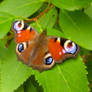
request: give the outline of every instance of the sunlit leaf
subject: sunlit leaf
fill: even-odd
[[[72,10],[81,9],[86,6],[90,3],[92,2],[92,0],[52,0],[50,1],[58,7],[62,9]]]
[[[10,32],[10,30],[12,23],[12,22],[14,18],[14,16],[4,12],[0,12],[0,38],[2,38],[6,35],[9,30]]]
[[[46,29],[48,27],[52,28],[55,24],[57,19],[57,13],[56,8],[52,8],[51,10],[46,13],[38,19],[37,23],[30,24],[36,29],[36,30],[40,32],[44,30],[40,30],[42,29]]]
[[[92,39],[91,41],[92,35],[92,30],[91,32],[92,28],[92,20],[84,13],[80,11],[78,11],[70,12],[62,10],[60,13],[60,17],[59,15],[60,19],[59,22],[62,30],[68,39],[75,41],[77,43],[84,48],[91,50],[92,50]]]
[[[31,15],[37,11],[42,5],[42,2],[43,4],[44,0],[21,0],[23,1],[19,0],[6,0],[2,2],[0,6],[0,11],[6,12],[14,15],[19,16],[27,17]]]
[[[12,43],[6,53],[6,57],[4,59],[0,59],[0,67],[1,65],[0,70],[0,91],[3,92],[11,92],[18,88],[22,83],[23,85],[23,82],[27,80],[31,75],[32,73],[30,68],[24,65],[20,62],[19,63],[16,57],[15,51],[14,47],[15,49],[15,45],[16,44]]]
[[[44,92],[88,92],[88,83],[87,79],[86,74],[87,73],[85,69],[85,65],[84,65],[80,56],[77,57],[79,58],[66,60],[63,64],[57,64],[53,69],[45,71],[41,73],[40,73],[37,71],[33,71],[36,78],[40,84],[41,85],[43,86],[44,90]]]
[[[24,86],[22,84],[18,89],[13,92],[24,92]]]

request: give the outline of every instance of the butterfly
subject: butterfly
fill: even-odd
[[[70,40],[58,37],[52,36],[47,36],[46,34],[46,30],[45,30],[40,34],[33,28],[26,23],[22,20],[18,20],[13,23],[12,28],[15,34],[16,49],[16,53],[18,57],[18,59],[24,63],[25,64],[33,68],[34,69],[36,69],[40,71],[41,72],[45,70],[51,69],[56,63],[61,63],[66,59],[71,58],[75,58],[77,55],[79,51],[79,46],[75,43]]]

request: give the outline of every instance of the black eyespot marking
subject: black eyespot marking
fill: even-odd
[[[64,44],[66,40],[67,39],[60,38],[60,45],[63,46],[64,46]]]
[[[24,50],[24,46],[21,42],[18,46],[18,50],[19,52],[23,52]]]
[[[23,30],[26,30],[29,25],[25,23],[24,22],[24,26]]]
[[[31,26],[30,28],[30,32],[33,30]]]
[[[54,40],[56,43],[57,39],[57,38],[55,38]]]
[[[53,58],[50,56],[45,59],[45,63],[46,65],[50,65],[53,61]]]

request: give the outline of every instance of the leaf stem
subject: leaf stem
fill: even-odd
[[[40,17],[50,10],[50,9],[54,7],[54,5],[53,4],[49,4],[51,5],[47,8],[37,16],[36,17],[31,19],[25,20],[26,23],[29,22],[37,21]]]

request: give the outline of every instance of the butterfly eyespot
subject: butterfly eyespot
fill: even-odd
[[[48,65],[52,64],[54,60],[53,59],[51,55],[52,54],[47,54],[45,57],[44,63],[47,65]]]
[[[69,40],[66,40],[65,44],[64,42],[64,48],[67,53],[74,54],[76,52],[77,48],[76,44],[73,42]]]
[[[45,59],[45,63],[46,65],[50,65],[53,61],[53,58],[51,57],[49,57]]]
[[[24,28],[24,23],[21,19],[20,21],[15,21],[13,25],[14,30],[18,33]]]
[[[27,47],[25,42],[17,44],[16,48],[16,52],[19,54],[23,52],[26,48]]]

